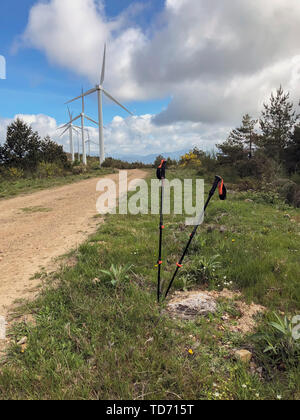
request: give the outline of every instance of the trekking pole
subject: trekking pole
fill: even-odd
[[[197,224],[195,226],[187,244],[185,248],[181,258],[177,264],[176,263],[177,267],[171,281],[165,294],[165,298],[167,298],[169,292],[178,273],[180,268],[182,268],[183,261],[191,244],[199,226],[200,226],[203,217],[208,206],[210,201],[215,193],[216,190],[219,185],[219,196],[221,200],[225,200],[226,198],[227,191],[222,178],[216,175],[214,183],[211,190],[210,190],[208,198],[206,202],[203,210],[200,216],[199,217]]]
[[[159,247],[158,268],[158,276],[157,293],[157,297],[158,303],[160,302],[161,288],[161,266],[163,262],[162,261],[162,239],[164,227],[163,220],[163,209],[164,187],[164,182],[166,174],[166,161],[162,160],[160,165],[157,170],[157,178],[162,181],[161,182],[160,208],[160,224],[159,228],[160,232],[159,241]]]

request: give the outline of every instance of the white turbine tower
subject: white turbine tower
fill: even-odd
[[[88,129],[86,129],[87,134],[88,136],[88,140],[86,140],[86,144],[88,144],[89,155],[91,158],[91,144],[97,145],[97,143],[96,143],[90,139],[90,134]]]
[[[76,161],[75,160],[75,154],[73,138],[73,131],[78,134],[77,127],[79,130],[79,127],[75,126],[71,123],[70,122],[65,125],[61,127],[58,128],[58,130],[65,128],[65,130],[61,133],[60,137],[62,137],[68,130],[69,132],[70,151],[70,153],[72,157],[72,162]],[[68,106],[68,110],[70,121],[71,121],[73,117],[73,115],[70,111],[69,107]]]
[[[69,123],[62,127],[61,128],[65,127],[69,124],[71,124],[75,121],[79,119],[81,119],[81,124],[82,144],[83,164],[86,165],[87,163],[86,151],[85,144],[85,133],[84,120],[86,119],[95,124],[98,125],[98,123],[89,117],[85,114],[84,94],[82,89],[82,94],[77,98],[75,99],[82,98],[82,112],[76,117],[70,120]],[[72,102],[71,100],[67,103]]]
[[[130,111],[114,98],[103,88],[103,84],[105,79],[106,53],[106,46],[105,44],[102,68],[100,83],[93,88],[94,89],[89,90],[81,95],[67,102],[70,103],[76,100],[97,92],[98,98],[98,108],[99,130],[99,149],[100,153],[99,156],[100,162],[100,166],[102,165],[105,159],[104,143],[103,122],[103,116],[102,97],[102,93],[131,115],[134,115]]]

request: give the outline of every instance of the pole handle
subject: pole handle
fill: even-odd
[[[214,182],[211,190],[209,194],[209,195],[213,196],[220,183],[221,181],[222,183],[222,179],[221,177],[216,175],[215,177],[215,181]]]
[[[167,161],[163,159],[161,162],[160,166],[157,169],[157,177],[160,181],[161,180],[166,178],[166,167]]]

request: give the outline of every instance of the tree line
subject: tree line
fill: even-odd
[[[259,119],[254,119],[248,114],[244,115],[241,126],[232,130],[229,136],[225,142],[217,145],[218,150],[217,159],[221,165],[230,165],[238,170],[239,176],[253,176],[260,177],[266,166],[271,164],[280,166],[290,175],[300,172],[300,125],[299,123],[300,115],[296,113],[293,103],[289,100],[290,94],[285,92],[281,86],[276,92],[276,94],[272,94],[269,102],[265,103]]]
[[[53,163],[66,167],[68,164],[68,159],[66,154],[63,150],[63,147],[51,140],[49,136],[42,139],[37,132],[34,132],[32,128],[20,119],[18,119],[10,124],[7,129],[6,142],[1,146],[0,144],[0,165],[7,168],[15,168],[30,172],[35,171],[40,162]]]

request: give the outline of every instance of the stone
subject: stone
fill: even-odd
[[[194,292],[188,295],[183,295],[180,299],[178,296],[168,304],[167,308],[170,313],[175,316],[184,319],[193,319],[199,316],[205,316],[211,313],[215,313],[217,309],[217,305],[215,300],[210,296],[202,292]]]
[[[98,278],[94,278],[92,281],[92,283],[95,285],[97,285],[102,281]]]
[[[247,350],[239,350],[235,352],[235,356],[237,360],[242,361],[244,363],[249,364],[252,359],[252,353]]]
[[[246,199],[245,202],[248,203],[253,203],[254,201],[250,199]]]
[[[23,337],[17,344],[17,345],[22,346],[24,346],[27,342],[28,338],[27,340],[27,337]]]

